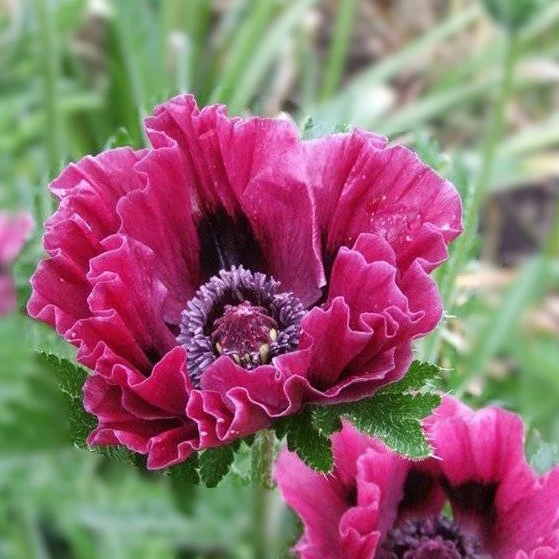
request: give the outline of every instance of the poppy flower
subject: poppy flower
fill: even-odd
[[[9,215],[0,211],[0,316],[7,314],[16,307],[16,295],[10,267],[19,254],[32,228],[32,220],[27,214]]]
[[[192,96],[184,94],[158,107],[145,123],[151,147],[145,150],[115,149],[70,165],[50,186],[61,205],[46,224],[45,247],[50,256],[40,264],[32,280],[33,292],[28,308],[31,315],[50,324],[78,349],[77,359],[95,372],[85,385],[85,408],[99,418],[99,426],[90,437],[90,444],[123,444],[135,451],[148,454],[148,467],[159,468],[185,460],[194,450],[218,446],[268,426],[277,418],[299,412],[305,403],[331,403],[361,399],[403,376],[412,360],[411,340],[432,331],[441,317],[441,304],[436,284],[428,274],[447,257],[447,245],[461,231],[461,204],[456,190],[404,146],[387,146],[385,138],[360,130],[304,142],[292,121],[262,118],[229,118],[221,105],[198,109]]]
[[[497,407],[474,411],[451,397],[445,397],[442,404],[425,423],[425,433],[432,443],[435,457],[420,461],[410,461],[387,449],[382,443],[359,432],[347,422],[340,432],[333,435],[334,471],[327,476],[309,469],[295,454],[284,451],[275,465],[275,476],[284,498],[302,519],[305,532],[294,550],[300,558],[395,559],[551,559],[559,556],[559,467],[540,478],[526,462],[524,455],[524,428],[521,420],[513,414]]]

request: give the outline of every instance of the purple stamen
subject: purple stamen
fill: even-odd
[[[222,270],[201,287],[183,312],[178,342],[186,347],[188,354],[187,361],[189,374],[195,386],[199,386],[202,373],[214,360],[223,355],[228,356],[238,364],[249,370],[270,362],[275,356],[294,350],[298,346],[301,320],[307,312],[301,302],[291,293],[279,292],[280,284],[276,280],[261,273],[253,273],[241,267],[233,267],[229,270]]]

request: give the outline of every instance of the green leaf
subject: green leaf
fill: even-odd
[[[88,376],[87,371],[76,364],[64,358],[49,352],[40,352],[38,359],[51,367],[55,374],[61,389],[67,396],[73,399],[82,399],[82,394],[83,385]]]
[[[142,465],[143,457],[130,451],[123,446],[89,447],[86,440],[89,435],[97,426],[97,421],[94,416],[86,412],[83,406],[83,386],[88,375],[86,370],[66,358],[47,352],[39,352],[37,358],[39,363],[50,368],[54,372],[60,388],[66,399],[69,412],[69,421],[71,442],[78,448],[95,452],[116,460],[135,466]]]
[[[440,402],[440,396],[433,394],[414,395],[406,394],[384,394],[380,393],[371,399],[356,403],[351,410],[344,414],[358,429],[383,440],[390,448],[407,457],[417,459],[426,457],[431,454],[431,448],[422,431],[420,420],[428,416]]]
[[[51,353],[42,352],[38,354],[39,363],[51,368],[55,375],[61,389],[66,398],[70,414],[70,431],[72,442],[80,448],[87,448],[86,439],[89,434],[96,426],[96,421],[94,417],[86,412],[83,406],[82,400],[83,396],[82,392],[83,386],[88,374],[84,369],[70,361]]]
[[[421,427],[421,421],[432,413],[433,409],[440,404],[440,396],[429,392],[429,384],[437,377],[439,370],[435,365],[415,361],[401,381],[389,385],[376,393],[373,397],[353,403],[317,408],[312,413],[313,425],[323,433],[328,434],[339,429],[339,417],[345,417],[360,430],[374,437],[379,438],[395,451],[410,458],[418,459],[431,455],[431,449]]]
[[[228,472],[234,459],[234,452],[232,444],[208,449],[200,453],[199,458],[199,472],[202,482],[208,487],[216,487],[218,484]]]
[[[331,411],[328,407],[316,406],[311,409],[312,418],[312,422],[315,428],[323,435],[328,436],[335,432],[341,430],[342,426],[340,417]]]
[[[201,481],[197,469],[199,464],[198,455],[199,454],[195,453],[190,457],[186,461],[173,466],[164,471],[165,473],[171,477],[183,481],[197,484]]]
[[[311,140],[321,138],[333,134],[351,132],[353,127],[348,124],[344,124],[326,125],[315,121],[312,117],[308,117],[303,123],[301,127],[301,138],[305,140]]]
[[[146,469],[146,461],[144,456],[133,452],[122,446],[114,446],[90,447],[85,443],[85,439],[90,431],[87,431],[83,440],[83,445],[76,445],[81,448],[88,451],[103,455],[113,460],[125,463],[129,465],[136,466]],[[95,422],[91,428],[96,427]]]
[[[559,445],[543,441],[538,435],[529,437],[526,449],[530,465],[541,475],[545,474],[550,471],[553,467],[559,465]]]
[[[411,365],[405,376],[398,382],[390,384],[378,392],[377,395],[388,394],[397,394],[404,393],[413,395],[417,392],[428,394],[430,389],[434,386],[440,375],[440,370],[438,366],[434,364],[426,362],[421,362],[416,360]]]
[[[119,127],[116,131],[107,141],[104,147],[104,150],[114,149],[115,148],[133,145],[134,142],[128,130],[124,127]]]
[[[450,171],[450,160],[441,150],[440,146],[437,141],[424,132],[418,132],[414,135],[411,147],[419,156],[421,160],[441,174],[444,175]]]
[[[288,450],[296,452],[305,463],[314,469],[323,472],[330,472],[333,465],[333,459],[330,439],[313,424],[313,409],[307,406],[301,414],[280,420],[274,426],[278,439],[282,439],[286,435]]]

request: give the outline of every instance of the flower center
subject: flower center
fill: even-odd
[[[489,555],[480,551],[479,542],[475,537],[463,534],[456,522],[443,516],[438,517],[414,518],[405,521],[400,527],[390,530],[382,543],[380,557],[384,559],[492,559]]]
[[[219,354],[231,355],[239,363],[245,363],[247,367],[268,362],[269,350],[269,345],[277,340],[278,324],[263,307],[254,305],[248,301],[244,301],[236,306],[226,305],[222,316],[214,321],[214,328],[211,338]],[[253,357],[254,353],[259,354],[256,363]]]
[[[178,342],[186,348],[189,374],[195,386],[199,387],[201,374],[214,360],[223,355],[228,356],[239,365],[249,370],[270,362],[276,356],[296,349],[299,341],[300,323],[307,311],[294,294],[279,291],[280,283],[261,273],[253,273],[241,267],[233,267],[229,270],[222,270],[201,287],[183,311]]]

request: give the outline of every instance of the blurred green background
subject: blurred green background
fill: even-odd
[[[546,0],[475,1],[469,0],[0,0],[0,203],[3,209],[30,211],[37,226],[15,269],[21,311],[0,320],[0,558],[239,558],[284,557],[297,537],[297,523],[275,495],[239,486],[234,474],[216,490],[202,489],[68,446],[68,411],[51,369],[34,357],[30,347],[57,345],[57,351],[72,352],[48,330],[24,317],[28,279],[41,253],[41,224],[54,209],[45,187],[67,162],[120,144],[144,145],[141,120],[158,103],[181,91],[194,91],[199,103],[227,102],[231,113],[293,117],[309,135],[326,133],[342,123],[362,126],[414,147],[426,161],[454,181],[465,199],[466,234],[454,245],[450,261],[437,274],[446,305],[446,317],[433,336],[417,344],[418,357],[438,361],[447,371],[440,388],[454,391],[476,407],[494,402],[521,413],[529,428],[527,449],[533,463],[543,471],[559,458],[559,217],[559,2]],[[261,521],[262,499],[266,499],[269,514]]]

